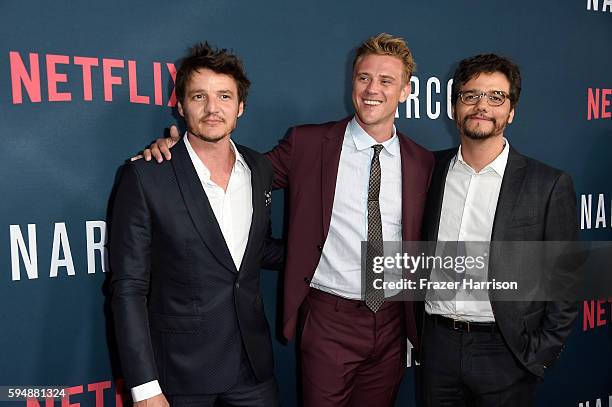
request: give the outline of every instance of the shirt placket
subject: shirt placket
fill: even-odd
[[[469,209],[473,204],[474,197],[474,193],[477,174],[470,168],[465,168],[461,169],[469,174],[469,179],[465,196],[465,200],[462,213],[459,229],[459,233],[458,237],[457,248],[459,248],[460,242],[464,242],[466,237],[464,233],[464,223],[466,220],[467,213]],[[465,301],[459,300],[456,295],[454,305],[454,311],[455,315],[464,315],[466,311]]]

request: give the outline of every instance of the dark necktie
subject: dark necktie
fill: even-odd
[[[377,275],[373,271],[373,259],[374,257],[383,255],[383,240],[381,216],[379,200],[381,176],[381,172],[379,156],[383,146],[379,144],[372,146],[374,153],[371,163],[368,196],[368,224],[366,274],[365,304],[374,312],[377,312],[384,302],[384,290],[373,288],[373,282]],[[379,278],[383,277],[382,273]]]

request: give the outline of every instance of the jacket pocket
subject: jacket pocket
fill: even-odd
[[[202,317],[196,316],[182,316],[168,315],[156,313],[150,313],[149,316],[151,328],[162,332],[177,333],[195,333],[200,331],[202,324]]]
[[[542,316],[544,312],[545,308],[541,308],[531,313],[524,316],[523,319],[524,325],[527,332],[530,333],[536,330],[540,327]]]

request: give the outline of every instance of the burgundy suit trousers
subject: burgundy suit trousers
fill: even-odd
[[[403,322],[403,304],[398,302],[385,302],[376,314],[368,308],[363,301],[349,300],[311,288],[306,303],[301,340],[301,354],[304,407],[328,407],[357,406],[378,407],[393,406],[406,363],[405,353],[406,345]]]

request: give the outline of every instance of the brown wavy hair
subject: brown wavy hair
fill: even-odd
[[[189,50],[188,55],[183,58],[177,71],[175,87],[176,94],[178,101],[183,101],[185,96],[186,85],[193,73],[201,69],[209,69],[216,73],[229,75],[234,79],[237,85],[239,102],[245,103],[247,98],[250,82],[247,77],[241,60],[226,49],[220,49],[212,47],[208,42],[199,43],[192,46]]]

